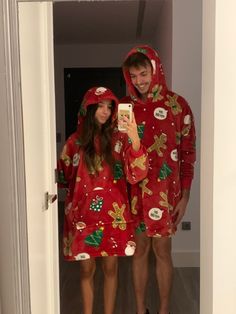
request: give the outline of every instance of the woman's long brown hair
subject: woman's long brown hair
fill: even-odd
[[[96,104],[88,106],[85,118],[83,122],[82,130],[80,136],[79,136],[81,148],[83,149],[84,153],[84,160],[89,171],[93,173],[97,173],[96,155],[98,155],[105,160],[110,167],[113,172],[114,160],[112,153],[112,135],[114,127],[112,120],[112,118],[115,107],[114,103],[112,103],[111,115],[107,121],[100,127],[96,121],[95,116],[96,111],[99,105]],[[99,153],[97,150],[96,152],[95,141],[96,136],[99,140]]]

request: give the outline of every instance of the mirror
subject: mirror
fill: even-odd
[[[196,43],[189,46],[188,51],[183,48],[183,38],[191,37],[191,32],[198,33],[201,23],[201,14],[197,15],[195,10],[191,17],[199,22],[191,24],[193,29],[185,27],[185,34],[181,32],[181,28],[171,17],[175,14],[180,14],[177,20],[184,19],[180,11],[170,5],[171,1],[100,1],[60,2],[55,1],[53,10],[55,37],[54,47],[55,63],[55,86],[57,121],[58,152],[66,137],[66,129],[64,120],[65,114],[65,91],[64,86],[65,78],[72,74],[64,70],[74,68],[119,68],[123,58],[130,48],[136,44],[145,42],[157,48],[161,57],[167,77],[168,85],[191,101],[191,106],[196,114],[198,126],[200,122],[200,92],[199,83],[201,74],[199,64],[200,57],[196,59],[197,51],[201,51],[199,43],[202,38],[194,36]],[[176,292],[180,291],[181,281],[184,277],[199,284],[199,223],[199,169],[197,169],[196,178],[192,190],[187,221],[191,221],[193,229],[188,232],[180,230],[174,239],[173,248],[174,263],[176,267],[176,279],[173,295],[173,304],[180,302],[180,296]],[[119,280],[119,286],[117,298],[117,314],[126,307],[127,311],[134,311],[134,298],[132,287],[127,287],[128,291],[122,290],[124,279],[131,275],[130,266],[130,260],[121,261],[121,269]],[[61,314],[65,308],[68,312],[68,302],[67,296],[71,295],[69,285],[77,285],[80,279],[73,274],[77,271],[77,265],[66,264],[67,274],[61,266]],[[158,300],[156,299],[154,274],[150,273],[148,300],[151,310],[156,308]],[[99,284],[95,285],[99,291],[95,309],[100,313],[101,291]],[[193,288],[193,299],[199,305],[199,285]],[[190,64],[194,64],[196,76],[192,77],[185,68]],[[78,289],[73,286],[75,303],[80,302]],[[111,27],[115,21],[114,12],[116,19],[122,23],[116,23],[116,28]],[[73,18],[73,12],[81,15],[80,19]],[[72,308],[80,308],[81,304],[77,303]],[[101,274],[98,272],[96,280],[99,282]],[[128,295],[130,304],[124,303]],[[149,263],[154,264],[152,255]],[[192,308],[192,305],[186,304],[186,308]],[[66,25],[71,25],[71,28],[66,30]],[[99,16],[99,24],[95,23]],[[96,19],[92,17],[96,12]],[[188,273],[191,269],[195,273]],[[191,78],[192,82],[191,87],[189,83]],[[181,75],[186,72],[186,77]],[[149,268],[154,270],[154,265]],[[60,261],[61,265],[66,263]],[[82,17],[87,17],[85,21]],[[157,28],[155,27],[158,19]],[[79,20],[80,25],[76,24]],[[90,22],[83,25],[86,21]],[[121,31],[122,26],[125,30]]]
[[[200,124],[200,110],[199,106],[201,94],[199,85],[193,83],[197,90],[185,83],[185,77],[182,83],[178,83],[177,74],[181,72],[181,66],[186,67],[186,61],[195,62],[194,66],[198,71],[197,77],[200,81],[199,59],[193,60],[191,51],[196,48],[190,46],[185,61],[177,42],[179,34],[173,34],[172,7],[168,1],[81,1],[79,2],[55,2],[53,7],[54,25],[55,82],[56,89],[57,133],[60,139],[57,144],[58,152],[61,151],[63,141],[68,135],[65,118],[66,106],[71,107],[78,105],[82,96],[72,91],[77,87],[74,81],[79,80],[81,70],[82,81],[85,74],[84,70],[91,71],[86,79],[92,87],[95,75],[93,71],[101,71],[104,81],[106,76],[102,69],[119,68],[126,53],[137,44],[147,43],[158,50],[163,64],[169,87],[177,88],[183,96],[193,100],[193,95],[197,92],[199,101],[190,104],[196,115],[196,127]],[[183,222],[192,222],[190,231],[179,230],[173,240],[173,256],[175,268],[175,274],[172,305],[178,314],[178,304],[184,305],[186,313],[199,313],[199,240],[200,236],[199,221],[199,169],[197,168],[194,182],[191,192],[191,200],[188,207],[188,212]],[[81,308],[81,294],[79,290],[79,276],[77,263],[67,264],[61,256],[60,263],[61,314],[65,314],[69,308],[72,313],[75,308]],[[119,285],[116,306],[116,313],[127,313],[135,312],[134,294],[132,285],[131,266],[131,259],[120,259]],[[158,305],[155,277],[155,259],[151,253],[150,260],[150,270],[148,288],[148,301],[151,311],[155,311]],[[95,289],[96,293],[95,308],[96,313],[101,313],[103,300],[102,289],[102,272],[98,266]],[[191,26],[196,29],[186,29],[186,37],[192,32],[198,32],[201,27],[201,16],[199,8],[199,15],[194,17],[196,24]],[[63,211],[63,203],[59,201],[60,223],[62,229]],[[179,291],[186,290],[190,293],[190,297],[183,294],[179,295]],[[201,36],[196,40],[201,47]],[[74,95],[74,99],[69,99],[67,95]],[[179,313],[183,314],[183,306]],[[86,91],[86,87],[84,87],[82,94]]]

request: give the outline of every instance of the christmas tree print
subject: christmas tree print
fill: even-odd
[[[123,177],[123,168],[121,163],[120,162],[116,162],[114,166],[114,179],[117,180]]]
[[[61,170],[57,172],[58,178],[57,177],[57,182],[60,184],[66,184],[67,182],[65,179],[64,173],[63,170]]]
[[[104,227],[100,227],[97,231],[96,229],[92,234],[88,235],[85,239],[85,243],[90,246],[98,247],[99,246],[101,242],[103,237],[103,233]]]
[[[159,179],[161,180],[165,180],[172,172],[171,168],[170,168],[166,162],[164,162],[160,170],[159,175]]]
[[[137,125],[138,133],[140,139],[142,139],[144,134],[145,124],[139,124],[141,125]]]
[[[137,52],[144,53],[142,54],[147,54],[147,50],[143,48],[138,47],[137,50]]]
[[[103,198],[98,196],[98,194],[95,199],[93,199],[90,205],[90,210],[96,211],[97,212],[101,211],[103,204]]]
[[[139,125],[137,125],[138,134],[140,139],[142,139],[144,135],[145,124],[143,123]],[[128,141],[131,145],[132,142],[129,137]]]
[[[144,222],[141,222],[137,228],[136,229],[136,233],[139,234],[145,231],[146,230],[146,226]]]
[[[80,144],[81,146],[81,141],[78,137],[75,142],[75,144],[79,146]]]

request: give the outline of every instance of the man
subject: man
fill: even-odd
[[[145,301],[145,297],[148,275],[148,257],[151,247],[154,252],[156,260],[156,275],[159,289],[160,299],[159,314],[168,314],[170,310],[170,298],[173,274],[173,269],[171,253],[171,238],[185,213],[189,199],[191,183],[193,178],[195,155],[195,132],[193,116],[190,108],[184,98],[167,89],[165,78],[160,60],[156,51],[147,46],[140,46],[132,49],[128,54],[123,66],[123,72],[130,96],[123,98],[121,102],[132,102],[142,144],[147,147],[149,155],[149,171],[147,177],[139,184],[131,187],[131,200],[132,212],[135,216],[137,221],[136,252],[133,258],[133,276],[136,299],[137,314],[149,314]]]

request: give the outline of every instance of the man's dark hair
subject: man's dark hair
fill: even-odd
[[[148,63],[151,67],[152,66],[150,61],[148,57],[142,53],[138,52],[137,52],[133,54],[132,54],[127,58],[123,64],[123,66],[125,69],[129,69],[131,67],[135,67],[137,68],[141,66],[147,67],[146,66]]]

